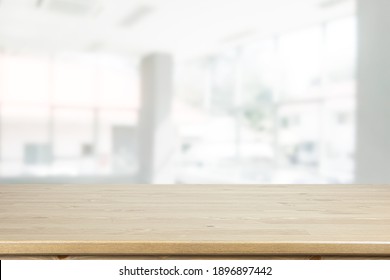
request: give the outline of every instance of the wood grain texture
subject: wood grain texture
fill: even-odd
[[[232,256],[313,256],[317,255],[340,256],[390,256],[390,186],[334,185],[263,185],[74,185],[0,185],[0,255],[7,256],[23,255],[118,256],[195,256],[199,255]]]
[[[55,256],[45,255],[0,255],[0,260],[390,260],[390,257],[382,256],[324,256],[314,255],[310,256],[302,255],[288,255],[284,256],[272,255],[232,255],[234,256],[226,255],[69,255],[59,255]]]

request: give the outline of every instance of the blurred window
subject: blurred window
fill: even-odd
[[[113,128],[117,125],[135,125],[138,106],[139,93],[137,69],[134,64],[120,56],[68,53],[59,53],[51,56],[25,53],[0,53],[0,69],[1,73],[0,96],[0,177],[47,176],[115,175],[114,150],[112,146]],[[132,175],[137,165],[132,161],[132,166],[125,175]],[[132,143],[127,144],[133,148]]]
[[[281,94],[283,99],[294,99],[308,97],[306,96],[312,97],[320,93],[320,88],[322,85],[322,65],[324,40],[322,26],[316,26],[311,28],[296,32],[280,36],[278,43],[278,53],[280,60],[280,76]]]
[[[51,148],[49,144],[26,144],[24,152],[24,160],[27,165],[46,165],[50,163],[51,161]]]
[[[356,26],[355,19],[351,17],[332,21],[239,46],[216,54],[197,64],[193,59],[190,64],[180,63],[182,81],[178,80],[180,110],[176,110],[182,144],[182,148],[179,163],[179,181],[187,182],[252,183],[351,183],[353,178],[355,87]],[[181,122],[180,116],[188,116],[183,109],[191,113],[191,121]],[[184,99],[181,84],[184,80],[188,81]],[[192,71],[186,71],[186,65],[192,65]]]

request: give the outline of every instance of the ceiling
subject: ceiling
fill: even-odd
[[[226,45],[234,44],[252,37],[265,37],[277,33],[291,30],[329,19],[354,14],[354,0],[133,0],[0,0],[0,48],[4,50],[33,50],[43,52],[72,51],[117,53],[138,56],[153,52],[173,52],[180,55],[193,55],[211,51]]]

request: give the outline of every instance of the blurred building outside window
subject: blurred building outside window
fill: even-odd
[[[177,63],[174,117],[180,136],[180,145],[176,165],[176,181],[182,183],[351,183],[354,175],[354,166],[356,23],[353,16],[261,39],[211,54]],[[67,177],[90,176],[131,176],[137,173],[137,123],[140,93],[138,67],[122,57],[97,54],[75,54],[37,55],[1,52],[0,57],[0,177],[41,177],[60,176]]]
[[[332,21],[304,29],[256,41],[252,44],[238,47],[197,61],[193,60],[181,65],[178,92],[177,116],[182,141],[179,178],[182,182],[249,183],[349,183],[353,181],[354,141],[356,29],[355,18],[351,17]]]

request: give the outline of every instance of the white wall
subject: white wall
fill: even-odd
[[[390,28],[390,0],[358,0],[358,63],[357,132],[356,175],[356,183],[390,183]]]

